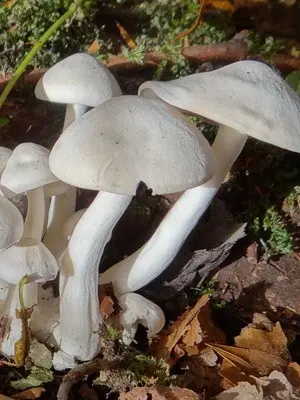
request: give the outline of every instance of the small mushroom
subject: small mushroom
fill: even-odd
[[[190,114],[198,115],[219,124],[218,134],[212,146],[218,162],[217,172],[213,179],[195,188],[186,191],[167,214],[149,241],[140,249],[122,261],[107,270],[101,277],[101,283],[112,282],[116,293],[120,294],[135,291],[151,282],[171,263],[189,234],[205,211],[218,191],[226,175],[242,150],[249,136],[294,152],[300,152],[300,98],[277,73],[265,64],[254,61],[240,61],[214,71],[195,74],[168,82],[149,81],[141,85],[139,94],[148,98],[158,98],[173,106]]]
[[[49,161],[52,172],[62,180],[77,187],[101,191],[76,225],[68,246],[62,259],[60,278],[60,347],[62,351],[82,361],[92,359],[100,350],[100,343],[98,330],[101,323],[98,300],[98,266],[105,246],[110,237],[114,227],[135,194],[138,186],[142,181],[152,188],[154,193],[166,193],[186,189],[207,181],[214,175],[215,161],[211,149],[206,140],[194,126],[186,122],[182,114],[158,101],[150,100],[137,96],[124,96],[111,99],[87,113],[68,127],[57,141],[50,155]]]
[[[107,100],[113,97],[121,95],[121,90],[117,82],[114,77],[105,65],[101,64],[95,57],[85,53],[77,53],[66,58],[56,64],[47,71],[39,81],[35,88],[35,95],[38,99],[67,105],[63,131],[74,121],[85,113],[89,107],[95,107]]]
[[[121,307],[121,310],[119,316],[119,321],[123,328],[122,340],[128,346],[133,341],[139,324],[143,326],[147,329],[147,335],[149,340],[164,328],[165,322],[165,317],[163,312],[160,307],[151,301],[140,295],[135,293],[129,293],[122,295],[118,298],[118,302]]]

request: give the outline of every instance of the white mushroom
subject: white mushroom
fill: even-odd
[[[119,321],[123,328],[122,340],[127,346],[133,341],[139,324],[143,326],[147,329],[147,335],[149,340],[164,328],[165,322],[164,314],[160,307],[151,301],[136,293],[129,293],[122,295],[118,298],[118,302],[122,309],[121,310],[119,316]]]
[[[124,96],[109,100],[84,115],[65,130],[54,146],[49,159],[52,172],[62,180],[72,185],[87,189],[102,190],[78,222],[62,260],[60,279],[60,320],[61,350],[81,360],[92,359],[100,350],[99,329],[101,322],[98,300],[98,265],[105,246],[110,237],[112,230],[135,194],[138,185],[142,181],[149,185],[155,193],[167,193],[192,187],[208,180],[214,175],[215,161],[208,143],[194,126],[186,122],[182,114],[158,101],[149,100],[136,96]]]
[[[114,77],[105,65],[101,64],[96,58],[88,54],[82,53],[77,53],[66,58],[56,64],[47,71],[36,85],[35,92],[35,96],[41,100],[64,104],[68,104],[63,129],[64,130],[74,121],[85,113],[89,107],[95,107],[101,104],[105,101],[113,97],[122,95],[121,90],[117,82]]]
[[[5,147],[0,146],[0,176],[1,176],[4,170],[8,160],[12,153],[12,150],[9,149]]]
[[[109,70],[95,58],[89,54],[79,53],[68,57],[54,65],[45,73],[36,86],[35,90],[35,94],[38,99],[58,103],[67,104],[65,119],[63,129],[64,130],[75,120],[85,113],[89,107],[94,107],[115,96],[121,95],[121,91],[117,82]],[[51,202],[48,227],[43,242],[55,256],[58,261],[64,249],[64,241],[61,234],[63,224],[75,212],[76,192],[76,187],[70,187],[68,192],[53,198]]]
[[[0,252],[1,252],[18,242],[22,236],[24,228],[23,219],[21,214],[17,208],[7,199],[1,196],[0,197]]]
[[[213,149],[218,162],[218,171],[212,180],[196,188],[187,190],[167,214],[151,238],[142,248],[109,269],[100,276],[100,283],[106,283],[112,281],[116,294],[135,291],[151,282],[171,263],[189,234],[214,198],[227,173],[243,148],[248,136],[296,152],[300,152],[300,137],[299,133],[300,119],[300,98],[277,73],[263,63],[252,61],[241,61],[211,72],[200,73],[168,82],[146,82],[139,89],[140,94],[149,98],[159,98],[177,108],[206,118],[219,124],[218,134],[213,144]]]

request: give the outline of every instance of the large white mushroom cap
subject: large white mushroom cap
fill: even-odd
[[[13,196],[42,186],[51,187],[52,184],[56,184],[60,180],[50,171],[49,164],[49,157],[50,151],[42,146],[34,143],[22,143],[15,148],[4,169],[1,179],[1,184],[3,192],[8,196]]]
[[[49,69],[40,80],[36,86],[35,91],[35,95],[37,99],[66,104],[79,104],[94,107],[115,96],[121,95],[121,91],[117,82],[107,67],[102,64],[95,58],[89,54],[81,53],[76,53],[59,62]]]
[[[139,94],[149,98],[159,98],[178,108],[203,117],[220,124],[228,126],[240,132],[265,142],[296,152],[300,152],[300,136],[299,132],[300,122],[300,98],[284,80],[271,68],[261,62],[248,60],[234,63],[213,71],[195,74],[167,82],[148,81],[141,85],[139,89]]]
[[[154,193],[168,193],[184,190],[201,184],[207,181],[215,174],[215,161],[213,153],[207,141],[193,125],[187,122],[181,113],[162,102],[155,100],[151,100],[138,96],[123,96],[113,98],[87,113],[76,121],[65,130],[56,143],[50,155],[49,161],[52,172],[62,180],[72,185],[83,188],[98,190],[121,194],[134,195],[138,184],[142,181],[152,188]]]

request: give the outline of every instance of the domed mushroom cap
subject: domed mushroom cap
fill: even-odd
[[[66,104],[79,104],[94,107],[115,96],[121,95],[121,91],[117,82],[107,67],[102,64],[92,56],[84,53],[79,53],[68,57],[54,65],[46,72],[37,84],[35,88],[35,95],[37,99]]]
[[[54,279],[58,272],[58,266],[54,257],[45,245],[30,238],[31,239],[22,240],[17,244],[0,253],[0,278],[12,284],[17,284],[24,275],[28,275],[28,282],[34,282],[43,283]]]
[[[0,195],[0,251],[1,251],[13,245],[19,241],[23,233],[23,229],[24,227],[22,215],[15,205],[5,198]]]
[[[56,183],[60,180],[51,172],[49,165],[49,157],[50,151],[42,146],[34,143],[23,143],[16,147],[8,161],[1,178],[1,185],[4,193],[8,196],[12,196],[18,194],[46,185]]]
[[[152,188],[154,193],[168,193],[184,190],[202,184],[211,178],[215,171],[215,159],[208,142],[194,126],[186,121],[182,114],[160,101],[147,99],[137,96],[123,96],[113,98],[100,105],[77,120],[65,130],[56,143],[50,155],[49,161],[52,172],[62,180],[75,186],[88,189],[99,190],[122,194],[134,195],[138,184],[142,181]]]
[[[157,97],[178,108],[204,117],[208,119],[233,128],[242,133],[271,144],[296,152],[300,152],[300,98],[278,74],[265,64],[255,61],[240,61],[210,72],[199,73],[168,82],[159,82],[153,81],[145,82],[139,89],[139,94],[149,98]]]
[[[12,150],[8,149],[9,148],[3,147],[1,145],[0,150],[0,177],[3,172],[7,163],[7,162],[10,157],[12,153]]]

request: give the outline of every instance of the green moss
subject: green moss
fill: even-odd
[[[247,51],[249,55],[254,54],[259,55],[265,59],[268,63],[273,63],[273,56],[277,53],[281,51],[284,46],[285,42],[284,40],[275,38],[272,36],[262,37],[257,33],[252,31],[249,35],[249,42]]]

